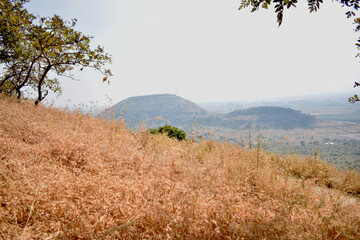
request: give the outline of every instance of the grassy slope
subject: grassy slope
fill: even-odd
[[[331,165],[319,160],[291,155],[285,157],[241,148],[230,144],[205,141],[198,143],[190,141],[178,142],[163,136],[151,136],[146,133],[130,133],[121,122],[111,122],[77,114],[72,114],[42,107],[35,108],[31,103],[18,103],[0,97],[0,236],[4,239],[132,239],[140,238],[223,239],[265,239],[360,239],[360,199],[347,193],[360,193],[360,175],[353,171],[338,171]]]

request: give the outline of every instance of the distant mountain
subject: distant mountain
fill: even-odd
[[[298,128],[305,128],[310,127],[314,124],[316,120],[315,116],[309,114],[305,114],[299,111],[290,108],[267,106],[263,107],[255,107],[244,110],[237,110],[224,115],[224,117],[226,120],[234,125],[239,125],[239,123],[245,124],[250,122],[255,125],[260,126],[264,128],[281,128],[285,129]]]
[[[188,100],[172,94],[161,94],[157,95],[152,95],[131,97],[120,102],[110,108],[110,115],[114,115],[115,118],[122,117],[125,119],[129,127],[133,128],[138,126],[143,123],[145,123],[147,127],[155,127],[163,125],[167,123],[176,126],[184,128],[189,128],[189,125],[193,124],[201,119],[213,117],[217,115],[206,110],[200,107],[196,104]],[[106,110],[103,114],[107,117],[110,117]]]
[[[352,104],[348,103],[348,97],[353,96],[357,92],[340,92],[338,93],[327,94],[312,96],[296,97],[288,98],[270,99],[266,100],[250,101],[216,102],[202,103],[198,105],[209,111],[219,113],[229,113],[236,110],[245,109],[253,107],[270,106],[274,106],[294,109],[300,111],[304,113],[309,113],[314,115],[335,114],[352,114],[356,112],[360,111],[360,104]]]
[[[154,95],[131,97],[118,103],[102,113],[106,118],[113,117],[117,118],[122,117],[130,128],[138,128],[142,123],[147,127],[157,127],[165,124],[169,124],[183,129],[189,131],[194,123],[199,122],[200,126],[204,127],[209,126],[219,128],[238,129],[242,129],[246,128],[250,125],[254,127],[269,128],[281,128],[285,129],[296,128],[304,128],[311,127],[315,122],[315,117],[311,115],[302,113],[293,109],[280,107],[256,107],[243,110],[238,110],[225,114],[219,114],[210,112],[200,107],[196,104],[190,101],[175,95],[167,94]]]

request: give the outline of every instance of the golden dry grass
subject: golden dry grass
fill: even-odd
[[[19,103],[0,96],[0,239],[292,239],[360,239],[360,207],[358,195],[360,191],[360,174],[349,170],[340,172],[330,165],[320,160],[292,155],[284,157],[263,152],[258,156],[257,149],[249,150],[224,142],[202,141],[198,143],[190,141],[179,142],[166,137],[149,135],[145,132],[131,133],[122,122],[112,122],[40,106],[36,108],[32,103]]]

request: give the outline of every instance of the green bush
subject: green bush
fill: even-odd
[[[169,125],[165,125],[165,126],[160,127],[156,129],[150,129],[150,133],[153,134],[165,134],[170,138],[175,138],[179,140],[185,140],[186,138],[186,133],[182,130],[175,127]]]

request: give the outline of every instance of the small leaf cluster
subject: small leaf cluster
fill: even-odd
[[[150,129],[149,133],[150,132],[152,134],[166,134],[169,138],[173,138],[177,139],[181,141],[186,139],[186,133],[182,130],[176,127],[168,125],[166,125],[161,127],[160,127],[156,129]]]
[[[323,2],[323,0],[308,0],[308,7],[310,11],[311,12],[315,12],[320,8],[320,4],[324,3]]]
[[[281,23],[282,24],[284,8],[296,7],[297,0],[242,0],[239,9],[240,10],[250,6],[252,7],[251,12],[258,11],[260,7],[260,6],[265,9],[268,9],[272,2],[276,3],[275,4],[274,8],[277,15],[277,21],[280,27]],[[321,1],[323,0],[318,0]]]
[[[349,97],[348,102],[353,103],[359,102],[360,100],[360,99],[357,94],[353,95],[355,96]],[[354,87],[355,88],[360,86],[360,82],[355,82]]]
[[[286,8],[295,7],[298,2],[297,0],[241,0],[239,10],[249,7],[251,7],[251,12],[259,10],[260,6],[265,9],[268,9],[272,2],[275,4],[274,9],[277,16],[277,21],[280,27],[281,23],[282,25],[284,9]],[[346,17],[349,18],[354,17],[355,31],[360,31],[360,18],[356,18],[356,13],[360,7],[360,0],[334,0],[340,3],[343,7],[347,7],[351,9],[346,13]],[[310,12],[315,12],[319,9],[321,4],[323,4],[323,0],[307,0],[308,6]],[[358,47],[360,47],[360,40],[359,43]]]

